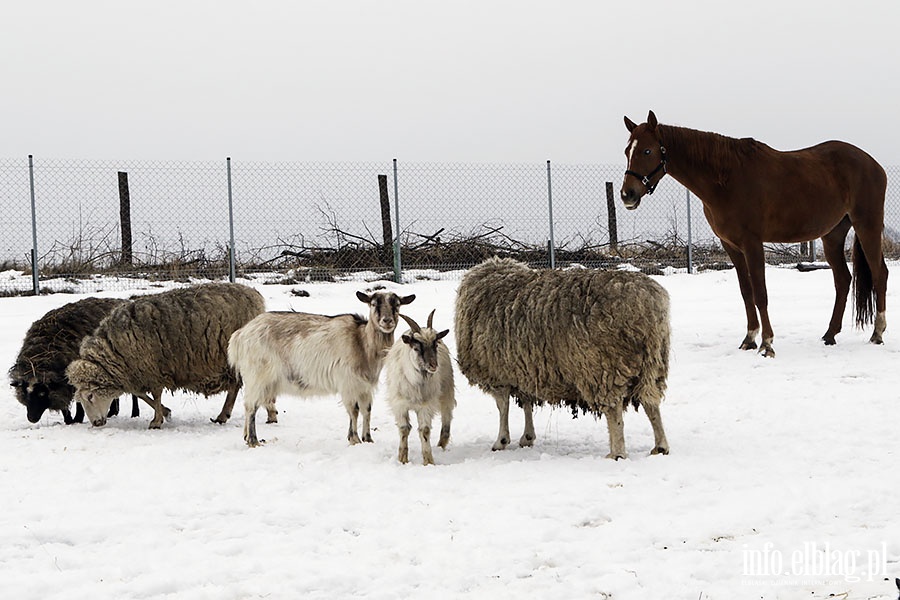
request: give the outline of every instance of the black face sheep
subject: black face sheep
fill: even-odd
[[[500,431],[493,450],[505,448],[510,440],[508,418],[510,393],[522,404],[526,418],[525,432],[519,445],[531,445],[535,437],[530,404],[544,402],[607,417],[610,445],[609,458],[626,458],[622,413],[629,403],[642,406],[652,425],[655,441],[651,454],[669,453],[659,409],[666,387],[670,346],[669,297],[663,287],[644,274],[621,271],[601,272],[593,270],[534,270],[514,260],[492,258],[466,272],[458,289],[455,326],[459,369],[473,383],[494,397],[500,413]]]
[[[93,335],[84,340],[80,349],[80,357],[67,368],[68,379],[76,388],[75,400],[81,401],[90,420],[96,427],[106,424],[105,413],[111,399],[126,391],[143,399],[154,408],[155,413],[149,428],[158,429],[169,412],[159,401],[163,390],[184,390],[209,396],[227,390],[227,398],[217,421],[224,422],[229,416],[241,382],[227,363],[227,346],[230,335],[264,310],[264,300],[256,290],[239,284],[209,283],[141,297],[115,309],[99,325]]]
[[[228,350],[228,360],[243,380],[245,387],[245,419],[244,438],[250,447],[259,446],[255,423],[255,415],[258,408],[264,406],[271,410],[278,394],[284,393],[306,396],[339,394],[350,418],[348,437],[350,443],[371,442],[370,423],[372,396],[388,349],[392,344],[400,306],[414,301],[415,295],[401,297],[391,292],[378,292],[368,295],[357,291],[357,298],[369,306],[369,319],[349,314],[331,316],[294,312],[269,312],[258,316],[232,336]],[[358,416],[362,413],[361,437],[357,432]]]
[[[75,390],[66,377],[65,371],[69,364],[78,357],[80,344],[115,307],[126,304],[127,300],[98,298],[92,297],[68,304],[50,311],[31,325],[26,334],[23,345],[9,374],[10,383],[14,387],[18,401],[26,407],[28,422],[37,423],[46,410],[61,411],[66,424],[82,422],[84,414],[82,406],[77,404],[74,419],[70,411]],[[110,414],[118,414],[118,400],[110,408]],[[137,407],[136,399],[133,399],[133,417]]]
[[[435,414],[440,413],[442,426],[438,445],[445,449],[449,441],[453,409],[456,405],[452,366],[449,350],[442,340],[450,330],[436,331],[432,325],[434,310],[429,315],[426,327],[422,328],[412,319],[404,315],[400,315],[412,329],[401,336],[401,343],[395,343],[388,353],[385,364],[387,393],[387,400],[393,412],[400,435],[398,459],[401,463],[408,463],[408,439],[411,428],[409,412],[414,411],[416,415],[424,465],[434,464],[430,439],[431,423]]]

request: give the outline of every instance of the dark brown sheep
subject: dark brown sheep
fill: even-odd
[[[10,383],[14,387],[18,401],[26,407],[28,422],[37,423],[47,409],[61,412],[66,424],[83,422],[84,412],[82,406],[77,404],[75,417],[71,413],[71,406],[75,390],[66,377],[65,371],[69,364],[78,357],[80,344],[85,337],[90,335],[111,310],[128,302],[127,300],[90,297],[52,310],[33,323],[27,332],[21,349],[9,374]],[[118,413],[118,400],[110,408],[110,416]],[[132,416],[136,416],[137,406],[136,399],[133,399]]]

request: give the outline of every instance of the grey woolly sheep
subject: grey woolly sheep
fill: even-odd
[[[445,449],[449,441],[453,410],[456,405],[452,366],[449,350],[442,340],[450,330],[436,331],[432,326],[434,310],[429,315],[426,327],[422,328],[412,319],[405,315],[400,315],[410,325],[410,331],[401,335],[401,342],[393,344],[385,361],[387,401],[393,411],[400,435],[398,459],[401,463],[408,463],[408,439],[411,428],[409,412],[415,411],[424,465],[434,464],[430,438],[431,425],[434,415],[441,413],[441,431],[438,445]]]
[[[564,404],[597,416],[606,415],[610,442],[609,458],[626,458],[622,413],[629,403],[642,406],[652,425],[655,441],[651,454],[667,454],[669,450],[659,410],[666,387],[670,343],[669,300],[667,292],[651,278],[636,272],[581,270],[534,270],[514,260],[491,258],[465,273],[458,290],[455,327],[459,368],[469,381],[494,397],[500,414],[500,429],[493,450],[505,449],[510,440],[508,418],[510,393],[525,410],[525,431],[519,445],[530,446],[535,438],[531,409],[534,403]]]
[[[219,416],[214,421],[224,423],[230,415],[241,381],[227,363],[227,346],[230,335],[264,310],[264,300],[256,290],[239,284],[209,283],[136,298],[133,302],[116,308],[81,345],[80,357],[67,368],[68,379],[76,387],[75,399],[82,403],[92,424],[102,426],[106,423],[105,412],[111,399],[125,392],[134,394],[152,406],[155,412],[149,428],[158,429],[170,412],[159,402],[163,389],[176,390],[181,389],[207,396],[227,390],[226,399]]]
[[[65,371],[69,364],[78,357],[80,344],[115,307],[125,304],[126,300],[91,297],[51,310],[31,325],[27,332],[21,349],[9,373],[10,384],[14,387],[18,401],[26,407],[28,422],[37,423],[46,410],[60,411],[66,424],[83,422],[84,412],[80,404],[76,404],[76,415],[72,416],[70,410],[75,390],[66,377]],[[119,413],[117,398],[110,408],[109,416]],[[136,398],[133,398],[132,417],[138,410]]]
[[[347,438],[350,443],[371,442],[370,423],[372,396],[380,374],[386,353],[393,343],[399,308],[413,301],[416,295],[401,297],[392,292],[379,291],[372,294],[357,292],[357,298],[369,306],[369,319],[349,314],[332,316],[295,312],[268,312],[258,316],[232,336],[228,349],[228,360],[245,383],[245,417],[244,438],[250,448],[258,446],[255,416],[258,408],[263,405],[272,413],[277,396],[282,393],[295,394],[303,397],[339,394],[350,419]],[[361,432],[357,433],[358,417],[362,414]]]

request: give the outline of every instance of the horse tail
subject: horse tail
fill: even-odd
[[[853,272],[853,286],[854,290],[855,318],[858,327],[862,327],[873,322],[874,318],[874,301],[875,297],[873,285],[872,271],[863,251],[857,235],[855,233],[852,252]]]

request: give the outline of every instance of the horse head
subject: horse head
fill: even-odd
[[[631,134],[625,152],[627,163],[621,194],[622,201],[625,207],[630,210],[637,208],[645,194],[652,194],[659,182],[666,173],[666,151],[659,140],[657,128],[658,122],[654,113],[650,111],[646,123],[637,125],[626,116],[624,117],[625,125]]]

